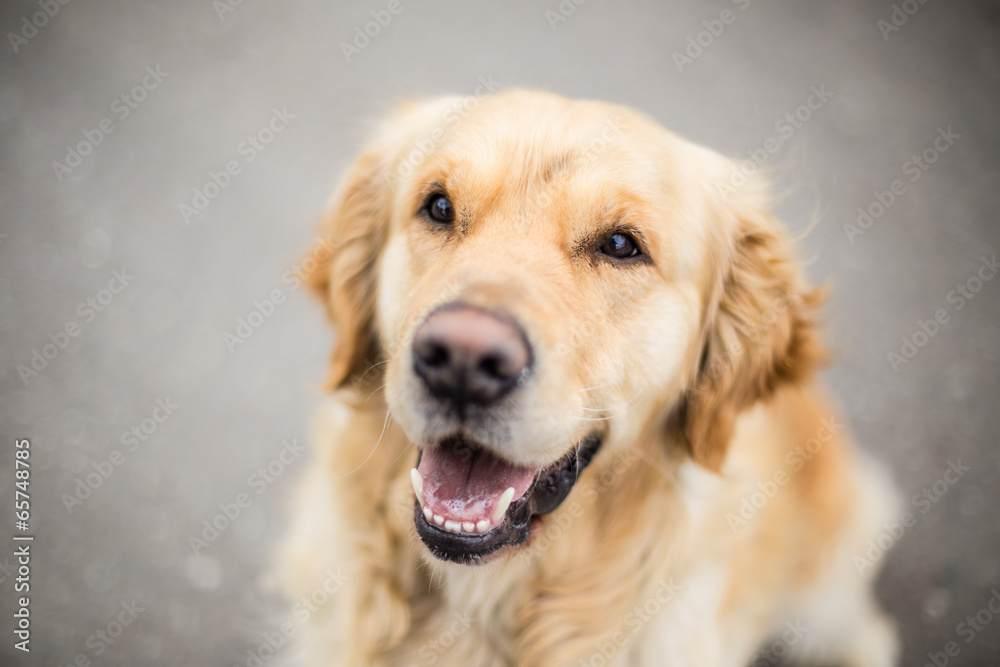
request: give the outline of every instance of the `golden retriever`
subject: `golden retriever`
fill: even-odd
[[[820,295],[806,287],[787,233],[771,213],[765,186],[740,177],[737,163],[680,139],[638,112],[610,104],[517,89],[484,98],[447,97],[406,105],[380,125],[370,145],[349,170],[323,219],[318,263],[308,279],[325,303],[337,335],[327,378],[331,394],[320,416],[313,463],[301,485],[279,570],[286,591],[308,597],[337,571],[345,583],[311,613],[298,635],[299,663],[311,667],[342,665],[491,667],[636,666],[733,667],[791,659],[877,667],[896,663],[894,628],[878,608],[870,588],[876,567],[859,567],[855,558],[895,515],[895,494],[883,474],[859,454],[842,422],[812,378],[824,355],[815,324]]]

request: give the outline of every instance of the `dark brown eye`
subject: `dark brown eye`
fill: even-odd
[[[598,249],[601,253],[613,259],[620,260],[624,260],[638,257],[642,254],[635,239],[627,233],[621,232],[617,232],[608,237]]]
[[[432,221],[443,224],[450,224],[454,222],[454,209],[448,198],[442,194],[434,194],[429,197],[424,207],[427,217]]]

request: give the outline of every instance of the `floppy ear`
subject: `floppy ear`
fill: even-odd
[[[383,173],[384,163],[377,151],[369,150],[358,159],[345,176],[321,220],[319,241],[310,256],[316,260],[314,269],[307,273],[304,280],[325,303],[328,316],[337,332],[325,387],[330,390],[342,387],[354,376],[362,374],[378,361],[379,347],[374,325],[377,263],[388,234],[390,183]]]
[[[743,190],[731,192],[720,205],[725,237],[716,244],[721,253],[713,259],[720,268],[712,280],[709,303],[703,315],[700,358],[682,399],[670,419],[669,428],[688,448],[695,462],[718,473],[724,460],[738,414],[757,402],[769,398],[780,385],[804,381],[825,357],[812,318],[823,297],[821,291],[804,289],[795,252],[781,224],[771,215],[764,191],[748,184]]]

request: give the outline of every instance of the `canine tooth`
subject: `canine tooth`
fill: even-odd
[[[492,518],[495,523],[499,523],[503,518],[506,512],[513,500],[515,490],[513,487],[509,487],[501,496],[495,509]]]
[[[435,514],[433,517],[434,522],[439,526],[443,525],[445,521],[443,517]]]
[[[444,525],[445,529],[451,532],[456,533],[460,532],[461,528],[461,524],[457,522],[451,520],[447,520]]]
[[[463,522],[462,527],[463,531],[467,533],[471,533],[475,530],[476,524],[472,522]]]
[[[475,524],[475,528],[478,533],[485,533],[489,528],[491,524],[490,519],[484,519]]]
[[[433,520],[433,514],[429,508],[425,507],[423,509],[423,513],[427,521],[429,522]]]
[[[422,507],[424,503],[423,494],[423,481],[421,476],[417,469],[413,468],[411,471],[411,481],[417,498]]]

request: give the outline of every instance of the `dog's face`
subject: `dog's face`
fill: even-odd
[[[339,330],[330,379],[336,385],[366,377],[382,382],[390,414],[421,452],[414,478],[417,532],[437,557],[473,563],[529,537],[533,518],[551,511],[570,493],[578,475],[600,448],[624,447],[651,429],[668,434],[707,467],[718,467],[736,413],[807,364],[801,302],[780,233],[773,221],[747,202],[755,192],[727,194],[721,186],[732,173],[729,162],[680,140],[633,111],[599,103],[570,101],[541,93],[514,92],[482,100],[445,99],[414,106],[392,120],[347,177],[327,224],[334,248],[315,277]]]

